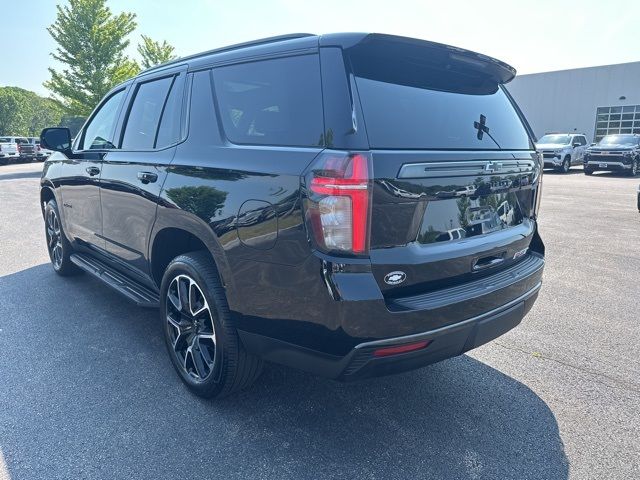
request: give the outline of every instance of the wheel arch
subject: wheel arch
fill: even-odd
[[[224,251],[212,229],[200,219],[184,211],[173,209],[160,211],[150,237],[148,249],[148,254],[151,277],[159,288],[163,274],[171,260],[179,255],[192,251],[203,250],[207,252],[217,269],[223,285],[228,293],[233,287],[233,277]]]
[[[40,205],[42,213],[44,214],[44,205],[49,201],[53,199],[57,202],[53,186],[47,183],[41,186],[40,193]]]

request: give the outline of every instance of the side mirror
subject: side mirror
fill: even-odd
[[[590,146],[594,146],[597,144],[594,142],[590,144]]]
[[[42,132],[40,137],[41,145],[47,149],[62,152],[68,152],[71,148],[71,137],[69,128],[58,127],[53,128],[45,128]]]
[[[583,145],[579,142],[574,142],[573,145],[574,149],[575,147],[579,147]]]

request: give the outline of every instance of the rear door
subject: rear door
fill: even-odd
[[[143,282],[149,274],[147,254],[148,242],[155,219],[158,197],[166,176],[166,171],[174,156],[176,146],[181,138],[181,121],[183,109],[185,69],[163,73],[160,77],[138,79],[131,87],[127,108],[123,113],[122,125],[118,139],[119,148],[110,152],[104,159],[100,183],[103,226],[103,232],[106,243],[106,250],[116,263]]]
[[[354,76],[372,156],[374,177],[371,226],[370,253],[374,273],[383,292],[393,295],[436,289],[504,268],[521,258],[529,245],[535,230],[534,209],[535,190],[540,164],[529,132],[512,100],[501,84],[500,75],[492,71],[498,63],[481,56],[469,56],[448,47],[399,39],[389,40],[382,38],[369,40],[345,51]],[[399,285],[384,280],[393,271],[404,271],[407,279]]]
[[[587,143],[586,138],[582,135],[576,135],[572,142],[575,143],[580,143],[580,146],[575,147],[574,150],[575,154],[572,157],[572,164],[578,164],[582,163],[585,151],[587,147]]]

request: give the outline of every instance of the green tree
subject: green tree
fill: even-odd
[[[42,97],[33,92],[16,87],[0,87],[0,134],[8,135],[10,134],[30,136],[38,136],[43,128],[58,125],[63,114],[62,109],[56,102],[51,99]]]
[[[167,62],[178,57],[174,53],[174,47],[169,44],[165,39],[162,43],[152,40],[149,36],[141,35],[142,39],[142,43],[138,45],[137,49],[142,59],[141,63],[143,68],[149,68],[159,64]]]
[[[49,67],[51,79],[45,83],[45,87],[52,91],[68,113],[74,115],[87,116],[104,95],[115,85],[137,74],[139,70],[138,64],[127,57],[124,53],[129,44],[128,36],[136,27],[135,14],[126,12],[114,15],[106,5],[106,0],[69,0],[67,5],[57,5],[57,20],[47,29],[58,45],[52,57],[65,65],[61,72]]]
[[[22,96],[17,89],[11,88],[2,88],[0,91],[0,133],[5,135],[18,134],[26,129],[27,121],[25,110],[22,105]]]

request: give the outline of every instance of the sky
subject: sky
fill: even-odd
[[[520,74],[629,62],[640,61],[640,0],[529,1],[517,0],[384,0],[323,0],[319,2],[287,0],[107,0],[112,12],[130,11],[137,15],[138,29],[131,35],[130,56],[137,57],[136,46],[142,33],[156,40],[166,40],[175,47],[178,55],[183,56],[235,43],[293,32],[324,33],[347,31],[388,33],[431,40],[477,51],[497,58],[514,66]],[[0,86],[18,86],[45,95],[49,93],[41,84],[49,78],[47,67],[57,67],[50,54],[57,47],[45,28],[55,21],[55,4],[65,0],[0,0],[0,6],[10,6],[12,21],[3,20],[1,41],[4,62],[0,63]]]

